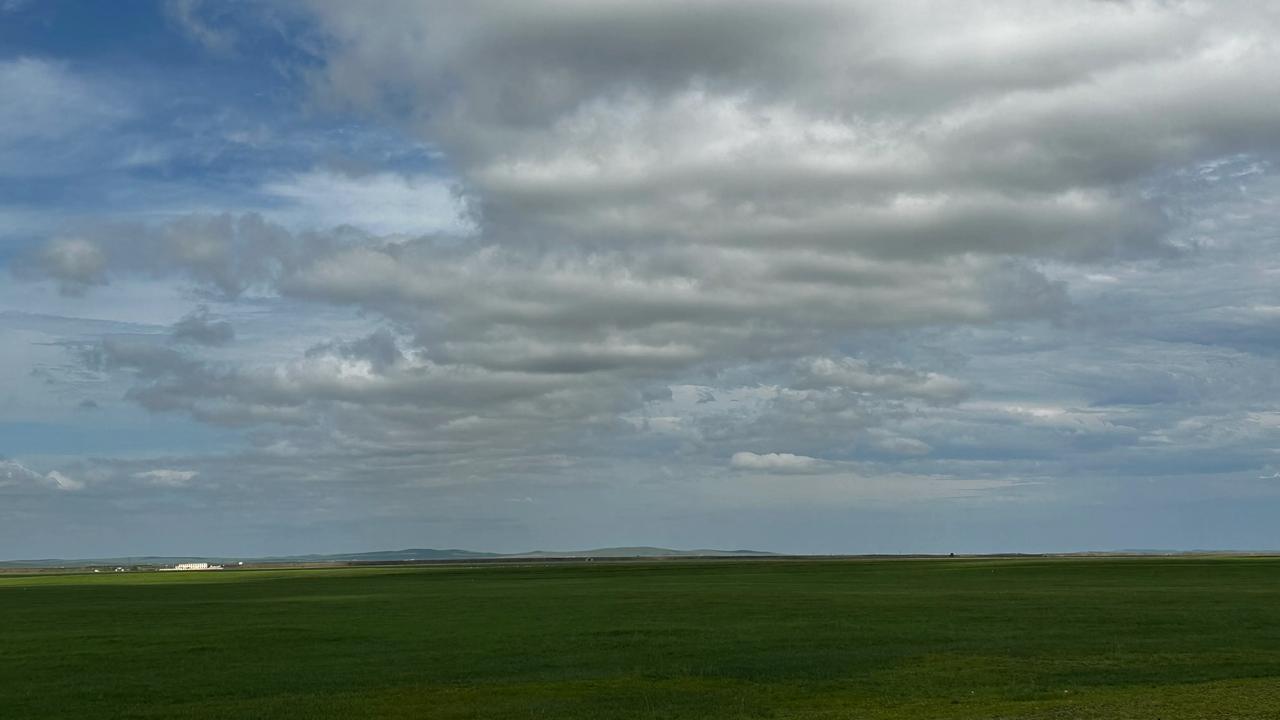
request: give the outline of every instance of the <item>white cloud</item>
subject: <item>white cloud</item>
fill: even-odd
[[[225,54],[233,50],[237,41],[235,33],[225,27],[220,27],[201,16],[205,5],[199,0],[167,0],[164,9],[169,19],[189,37],[197,42],[210,52]]]
[[[914,438],[891,436],[884,436],[875,438],[873,445],[879,449],[896,455],[911,456],[927,455],[932,450],[931,446],[924,442]]]
[[[1140,191],[1140,182],[1163,168],[1275,141],[1280,114],[1254,101],[1261,88],[1274,88],[1277,47],[1267,39],[1279,20],[1274,12],[1231,5],[988,3],[980,13],[911,2],[703,4],[695,15],[683,3],[603,4],[590,8],[556,1],[523,3],[517,11],[479,3],[446,9],[411,3],[389,5],[376,22],[350,6],[318,1],[311,5],[334,41],[321,89],[356,108],[402,116],[455,160],[469,189],[482,199],[486,227],[526,237],[557,234],[580,239],[676,238],[693,243],[838,248],[842,253],[913,258],[977,252],[1063,257],[1099,256],[1124,247],[1150,250],[1169,224]],[[424,39],[420,44],[396,42],[406,31]],[[1061,43],[1062,37],[1087,38],[1083,45]]]
[[[88,286],[105,283],[106,258],[100,248],[95,244],[82,238],[70,237],[68,238],[56,238],[47,244],[40,259],[45,271],[60,281],[60,287],[64,293],[74,295],[83,293]]]
[[[819,472],[823,469],[823,463],[816,458],[788,453],[775,453],[759,454],[743,451],[732,454],[730,461],[730,467],[736,470],[740,470],[782,474]]]
[[[960,400],[971,392],[969,383],[938,373],[923,373],[900,367],[873,368],[868,362],[846,357],[837,359],[827,358],[815,358],[802,368],[805,375],[802,386],[819,387],[841,387],[857,392],[912,397],[935,402],[952,402]]]
[[[144,480],[155,485],[175,487],[180,487],[185,485],[198,475],[198,471],[161,468],[135,473],[134,477]]]
[[[40,475],[21,464],[15,461],[0,459],[0,485],[7,486],[17,485],[18,483],[39,478]]]
[[[76,491],[84,489],[85,483],[56,470],[43,474],[33,470],[16,461],[0,459],[0,487],[20,485],[24,484],[41,486],[63,491]]]
[[[60,491],[75,491],[82,490],[85,486],[84,482],[67,476],[57,470],[48,472],[44,479],[46,484]]]
[[[80,76],[61,63],[29,57],[0,60],[0,94],[5,100],[0,106],[0,176],[36,177],[56,172],[104,157],[116,150],[93,147],[92,137],[131,116],[134,109],[106,84]]]
[[[271,215],[293,227],[326,229],[344,225],[351,225],[372,233],[418,235],[437,233],[466,234],[475,230],[466,215],[465,203],[456,195],[452,181],[446,178],[422,175],[405,175],[388,172],[352,176],[325,170],[314,170],[266,183],[261,190],[268,196],[284,202],[280,207],[272,211]]]

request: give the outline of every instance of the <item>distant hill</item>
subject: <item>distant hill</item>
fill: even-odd
[[[404,562],[442,560],[546,558],[624,558],[769,556],[774,553],[744,550],[717,550],[711,549],[681,550],[653,547],[619,547],[572,551],[533,551],[525,553],[505,554],[481,552],[458,549],[432,549],[420,548],[352,553],[248,557],[198,556],[140,556],[72,559],[40,559],[0,561],[0,568],[66,568],[124,566],[171,566],[179,563],[206,562],[226,565],[239,563],[252,564],[278,563],[283,564],[303,563],[312,564],[358,562]]]
[[[720,550],[710,549],[678,550],[655,547],[641,546],[639,547],[619,547],[572,551],[534,551],[505,557],[545,557],[549,558],[602,557],[616,558],[639,557],[725,557],[748,556],[769,556],[775,553],[746,550]]]
[[[435,549],[416,548],[400,550],[378,551],[343,554],[317,554],[286,556],[275,556],[249,559],[241,558],[244,562],[308,562],[377,562],[382,561],[397,562],[421,560],[464,559],[493,558],[502,556],[498,554],[457,549]]]
[[[76,568],[92,566],[161,566],[195,562],[223,563],[240,561],[238,559],[197,556],[132,556],[128,557],[98,558],[65,559],[57,558],[0,561],[0,568]]]

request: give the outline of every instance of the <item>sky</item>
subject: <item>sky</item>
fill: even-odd
[[[1262,2],[988,0],[975,3],[532,0],[526,3],[304,0],[267,2],[0,0],[0,559],[156,554],[254,555],[429,547],[500,551],[642,545],[813,553],[1026,552],[1126,549],[1280,549],[1280,171],[1280,6]]]

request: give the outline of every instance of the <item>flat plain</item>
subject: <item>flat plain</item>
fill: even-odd
[[[956,558],[943,560],[719,561],[353,568],[314,570],[0,576],[0,718],[1026,718],[1239,719],[1280,717],[1280,558],[1120,558],[997,560]]]

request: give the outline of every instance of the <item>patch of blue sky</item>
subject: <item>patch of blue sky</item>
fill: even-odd
[[[331,112],[316,112],[306,100],[306,78],[317,62],[297,39],[308,32],[304,23],[277,10],[247,3],[223,3],[206,7],[216,14],[222,47],[211,53],[208,39],[184,27],[175,4],[146,1],[109,3],[57,1],[21,4],[0,16],[0,63],[30,63],[29,72],[45,72],[67,83],[67,90],[46,111],[85,115],[82,122],[60,117],[61,128],[9,127],[9,145],[0,126],[0,216],[8,220],[0,230],[0,267],[9,263],[43,236],[65,230],[83,218],[126,217],[142,219],[196,212],[272,210],[298,202],[264,190],[264,186],[320,169],[341,174],[393,173],[406,176],[449,175],[438,152],[390,127],[368,125]],[[40,124],[39,108],[8,121]]]
[[[164,3],[157,0],[123,0],[109,3],[68,0],[47,0],[40,2],[8,3],[0,17],[0,52],[5,56],[28,53],[50,53],[69,58],[97,60],[113,56],[126,60],[141,55],[163,56],[172,61],[196,62],[200,58],[184,39],[171,32]]]

